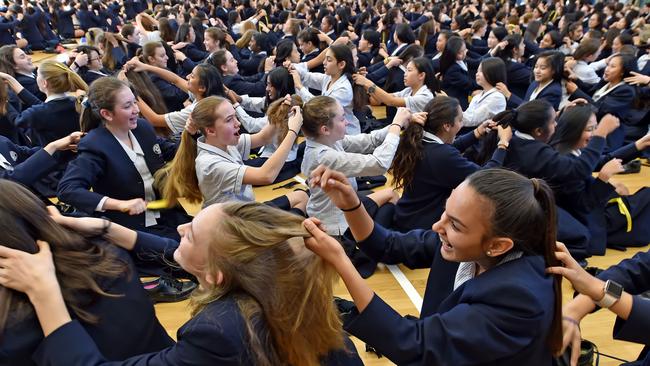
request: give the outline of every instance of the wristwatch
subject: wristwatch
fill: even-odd
[[[604,291],[604,297],[599,301],[594,301],[598,306],[602,308],[608,308],[614,305],[620,298],[623,292],[623,286],[612,280],[607,280],[604,286],[603,293]]]
[[[368,94],[373,94],[376,90],[376,85],[372,85],[372,86],[368,88]]]

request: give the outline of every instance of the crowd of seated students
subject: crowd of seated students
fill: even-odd
[[[0,225],[8,238],[0,242],[0,364],[101,365],[253,364],[266,365],[354,365],[362,363],[347,335],[354,335],[397,364],[551,364],[571,340],[575,358],[578,323],[598,302],[619,315],[615,336],[647,344],[648,301],[635,295],[648,290],[650,261],[646,252],[592,279],[582,269],[591,255],[604,255],[606,247],[650,244],[650,188],[632,194],[612,176],[635,169],[632,160],[650,155],[650,6],[597,1],[472,1],[361,0],[354,2],[315,0],[210,0],[193,3],[170,0],[120,0],[114,1],[50,0],[0,3]],[[419,319],[399,316],[364,283],[379,262],[431,269]],[[156,319],[151,303],[189,299],[192,317],[172,341]],[[289,191],[267,202],[255,203],[254,188],[284,181],[300,174],[307,178],[308,188]],[[361,190],[356,180],[391,174],[393,187],[371,192]],[[569,279],[582,294],[561,308],[560,275]],[[332,288],[339,273],[355,303],[333,302]],[[30,55],[39,50],[62,52],[36,65]],[[614,302],[601,300],[616,285],[625,289]],[[201,205],[202,210],[192,219],[182,202]]]

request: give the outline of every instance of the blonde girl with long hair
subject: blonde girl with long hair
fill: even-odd
[[[183,238],[173,257],[185,270],[195,275],[201,285],[190,300],[192,317],[177,333],[178,343],[159,352],[132,357],[125,361],[112,361],[110,365],[145,364],[154,365],[257,365],[261,366],[290,365],[310,366],[323,365],[363,365],[350,342],[343,332],[341,321],[332,299],[335,273],[330,265],[306,249],[304,240],[310,236],[303,226],[301,217],[255,202],[232,202],[212,205],[199,212],[192,222],[178,227]],[[109,364],[92,340],[77,321],[72,321],[62,297],[48,243],[39,242],[39,253],[29,254],[0,246],[0,261],[4,268],[0,285],[25,293],[32,302],[45,336],[36,362],[64,366]],[[57,345],[73,341],[78,346],[70,348]],[[123,241],[125,248],[133,247],[134,239]],[[128,230],[123,233],[127,238],[136,235]],[[90,223],[101,228],[101,223]]]
[[[271,143],[276,135],[276,126],[268,125],[256,134],[240,134],[240,123],[230,102],[222,97],[210,96],[199,101],[192,112],[181,138],[179,149],[173,161],[155,176],[162,188],[163,197],[175,204],[180,196],[191,202],[203,202],[203,207],[218,202],[226,202],[234,199],[255,200],[252,185],[269,185],[276,179],[296,139],[302,123],[302,114],[299,107],[293,107],[291,111],[293,115],[289,118],[287,131],[276,151],[259,167],[246,166],[243,161],[248,159],[251,149]],[[297,214],[304,214],[308,195],[303,191],[297,190],[267,203],[288,210],[297,210]],[[202,137],[194,138],[200,130]]]

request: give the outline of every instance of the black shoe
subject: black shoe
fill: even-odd
[[[50,54],[54,54],[59,52],[53,47],[48,47],[44,49],[44,53]]]
[[[143,283],[143,285],[153,303],[174,302],[182,301],[188,298],[192,292],[196,289],[197,285],[196,283],[189,281],[182,281],[169,277],[159,277],[161,278]]]
[[[578,259],[577,261],[579,265],[583,268],[586,268],[588,265],[588,263],[586,259]]]
[[[24,52],[25,54],[29,55],[33,55],[34,53],[31,49],[27,48],[29,49],[25,49]]]

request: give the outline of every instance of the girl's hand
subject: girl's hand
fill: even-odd
[[[603,290],[604,286],[604,282],[601,280],[592,276],[581,267],[571,255],[565,245],[560,242],[556,243],[557,248],[555,254],[556,258],[561,262],[563,266],[548,267],[545,272],[549,273],[561,275],[571,282],[575,290],[582,294],[587,295],[595,301],[600,301],[604,295]]]
[[[0,285],[25,293],[32,300],[54,289],[59,290],[59,285],[56,277],[56,273],[49,245],[46,241],[37,240],[36,243],[40,249],[38,253],[32,254],[22,251],[0,246]]]
[[[293,65],[289,70],[294,82],[294,86],[296,91],[302,89],[303,85],[302,86],[300,75]]]
[[[497,127],[497,134],[498,132],[499,141],[508,142],[510,141],[513,135],[512,128],[509,126],[506,128],[500,125],[498,126]]]
[[[119,206],[119,210],[130,215],[138,215],[142,213],[146,210],[146,201],[141,198],[135,198],[137,199],[125,200],[120,201]]]
[[[132,70],[136,72],[146,71],[148,65],[145,64],[140,61],[140,59],[136,56],[130,60],[125,64],[127,65],[129,70]]]
[[[360,202],[356,192],[349,182],[346,176],[339,172],[326,167],[325,165],[320,165],[311,172],[309,179],[309,184],[311,188],[320,187],[328,196],[339,209],[348,209],[354,207]]]
[[[275,66],[275,56],[270,56],[266,58],[264,62],[264,72],[267,73],[271,71]]]
[[[576,83],[575,83],[571,81],[567,81],[565,87],[568,94],[570,95],[576,92],[578,88]]]
[[[78,131],[72,133],[69,135],[60,139],[54,141],[49,144],[53,148],[57,151],[72,150],[76,150],[79,142],[84,133]]]
[[[478,135],[479,138],[485,136],[496,124],[496,123],[489,119],[484,121],[479,125],[476,128]]]
[[[616,174],[624,171],[624,168],[622,164],[622,160],[614,158],[607,162],[601,169],[597,177],[604,182],[608,182],[611,177]]]
[[[625,82],[632,85],[646,85],[650,84],[650,76],[648,76],[641,74],[637,72],[631,72],[632,76],[630,76],[624,79]]]
[[[48,213],[55,222],[60,225],[68,228],[80,234],[88,236],[100,235],[108,224],[108,220],[92,217],[75,217],[63,216],[55,206],[47,206]]]
[[[199,128],[198,127],[193,121],[191,115],[189,115],[185,125],[184,127],[186,131],[187,130],[190,135],[194,135],[198,133],[199,132]]]
[[[179,62],[183,62],[187,57],[184,53],[178,50],[174,50],[174,58]]]
[[[296,132],[299,132],[301,128],[303,122],[303,118],[302,114],[301,109],[299,106],[296,106],[292,107],[290,112],[290,116],[288,120],[288,128]]]
[[[650,147],[650,134],[646,134],[646,135],[642,137],[635,142],[635,145],[638,151],[641,151]]]
[[[600,121],[595,131],[594,130],[594,135],[602,137],[606,137],[620,126],[620,122],[618,118],[610,114],[606,114]]]
[[[399,107],[393,120],[393,123],[400,125],[403,129],[407,127],[411,119],[412,115],[411,111],[407,108],[403,107]]]
[[[78,53],[75,58],[73,62],[77,64],[77,66],[82,67],[88,64],[88,55],[84,53]]]
[[[509,100],[512,94],[504,83],[500,82],[495,86],[497,90],[505,96],[507,100]]]
[[[326,262],[336,267],[336,265],[347,258],[344,250],[340,243],[325,232],[318,226],[321,223],[316,219],[310,218],[303,221],[303,225],[305,228],[312,236],[304,239],[306,247],[320,257]]]
[[[357,73],[352,75],[353,80],[355,84],[362,86],[365,88],[368,88],[375,84],[363,75]]]
[[[410,123],[414,123],[423,126],[426,122],[428,114],[427,112],[419,112],[415,113],[412,113]]]
[[[402,64],[402,60],[400,58],[396,57],[392,58],[390,58],[386,65],[386,68],[390,69],[391,68],[400,66]]]

